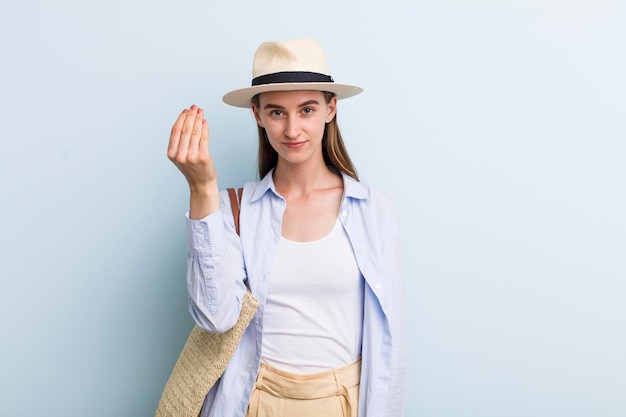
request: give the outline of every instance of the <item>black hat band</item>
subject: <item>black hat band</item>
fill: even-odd
[[[252,86],[279,83],[302,83],[335,82],[331,76],[319,73],[300,71],[286,71],[284,72],[280,72],[264,75],[257,77],[252,80]]]

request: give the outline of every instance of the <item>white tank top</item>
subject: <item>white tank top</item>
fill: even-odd
[[[341,224],[338,219],[330,233],[319,240],[308,242],[294,242],[281,237],[275,265],[270,281],[264,315],[264,328],[262,344],[262,360],[270,366],[292,373],[305,374],[320,372],[343,366],[356,360],[361,354],[364,285],[350,243]]]

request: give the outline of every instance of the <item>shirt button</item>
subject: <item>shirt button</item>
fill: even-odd
[[[207,244],[206,243],[202,243],[201,246],[202,248],[206,248],[207,246]]]
[[[375,289],[380,290],[382,287],[382,285],[378,283],[376,284],[375,285]]]
[[[347,212],[345,210],[341,212],[341,216],[345,218],[347,216]]]

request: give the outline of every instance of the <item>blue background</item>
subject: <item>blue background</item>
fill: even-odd
[[[347,145],[363,180],[388,192],[397,203],[404,232],[410,351],[408,415],[429,417],[546,416],[626,416],[626,192],[626,81],[626,6],[624,1],[354,1],[274,2],[54,1],[35,0],[0,4],[0,329],[0,416],[150,416],[192,324],[186,304],[184,215],[189,199],[185,180],[165,156],[170,127],[181,110],[194,103],[205,108],[211,129],[211,146],[223,189],[255,178],[256,133],[250,111],[224,106],[221,95],[249,83],[253,53],[260,42],[313,36],[323,44],[335,80],[364,86],[364,94],[341,102],[338,116]]]

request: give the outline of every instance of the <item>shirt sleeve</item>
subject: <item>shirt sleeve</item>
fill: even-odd
[[[395,207],[392,206],[389,218],[390,242],[389,263],[390,273],[393,281],[394,300],[390,325],[392,334],[391,363],[391,377],[389,405],[389,416],[405,416],[406,407],[407,373],[406,338],[405,295],[404,284],[402,243],[399,224]]]
[[[189,298],[189,307],[190,313],[198,326],[207,331],[214,333],[221,333],[230,329],[236,323],[241,307],[241,302],[245,289],[244,281],[245,275],[240,239],[235,230],[229,202],[221,193],[221,210],[211,214],[200,220],[191,220],[187,212],[186,218],[187,232],[187,286]]]

